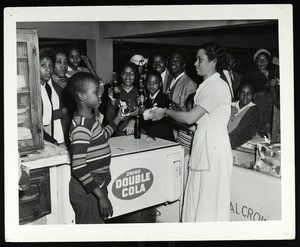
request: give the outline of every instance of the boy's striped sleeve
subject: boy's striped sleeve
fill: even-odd
[[[82,184],[85,190],[89,193],[99,186],[97,184],[93,179],[89,170],[87,166],[87,150],[90,143],[91,135],[91,131],[88,129],[82,126],[78,126],[71,132],[72,138],[72,168],[73,174]]]

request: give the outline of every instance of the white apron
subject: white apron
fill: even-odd
[[[227,124],[230,117],[231,105],[230,107],[231,97],[227,83],[220,79],[218,72],[200,84],[195,96],[195,104],[201,106],[208,112],[197,121],[197,129],[194,136],[189,168],[188,180],[185,193],[182,217],[183,222],[225,221],[229,221],[230,217],[230,199],[231,183],[232,161],[232,153],[227,128]]]

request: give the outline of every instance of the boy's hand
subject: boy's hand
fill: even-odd
[[[130,111],[130,116],[137,116],[139,113],[139,108],[138,107],[133,109],[135,109],[135,110],[131,112]]]
[[[103,219],[104,220],[108,218],[108,217],[113,215],[113,209],[110,201],[107,196],[107,195],[103,190],[98,187],[92,191],[93,194],[96,198],[98,202],[99,211],[100,215]]]
[[[126,128],[126,135],[129,135],[134,134],[134,127],[135,121],[136,120],[133,119],[129,120],[128,125],[127,123],[125,130]]]
[[[104,221],[105,220],[108,218],[108,217],[113,215],[113,209],[110,201],[106,195],[102,196],[103,197],[98,198],[98,203],[100,215]]]
[[[108,90],[108,96],[111,101],[112,104],[114,105],[114,104],[116,100],[117,99],[113,98],[113,90],[114,89],[110,88]]]
[[[84,62],[88,68],[89,69],[90,69],[92,65],[91,66],[91,62],[89,58],[85,55],[81,55],[81,57]]]
[[[65,116],[68,112],[69,112],[67,108],[65,107],[61,109],[63,110],[62,111]]]
[[[121,120],[119,121],[123,121],[128,118],[128,116],[123,114],[122,112],[122,108],[120,107],[118,110],[117,117]]]

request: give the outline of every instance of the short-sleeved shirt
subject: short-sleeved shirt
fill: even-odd
[[[215,73],[204,81],[198,88],[194,98],[194,104],[202,107],[207,113],[202,116],[197,122],[197,129],[194,135],[191,157],[189,166],[192,170],[197,171],[210,170],[211,167],[218,163],[222,164],[231,158],[231,151],[227,128],[227,124],[230,118],[231,106],[231,96],[229,88],[226,82],[221,79],[219,73]]]
[[[222,126],[226,127],[228,123],[230,117],[231,107],[231,95],[227,84],[220,77],[220,73],[216,73],[205,80],[199,87],[194,97],[194,105],[198,105],[205,109],[208,114],[206,114],[197,121],[197,124],[203,127],[205,126],[211,128],[214,126]]]

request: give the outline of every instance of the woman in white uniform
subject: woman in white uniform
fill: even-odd
[[[231,105],[231,96],[228,84],[220,78],[220,74],[217,71],[223,70],[224,50],[218,45],[214,43],[206,43],[200,47],[197,53],[197,59],[195,63],[196,70],[198,75],[203,76],[204,81],[198,88],[194,98],[194,107],[190,112],[176,111],[160,108],[154,109],[153,121],[158,120],[166,115],[181,123],[190,124],[197,123],[197,128],[194,137],[189,167],[189,175],[184,198],[182,217],[183,222],[227,221],[230,221],[230,194],[231,186],[232,160],[232,153],[227,129],[227,125],[230,117]]]

